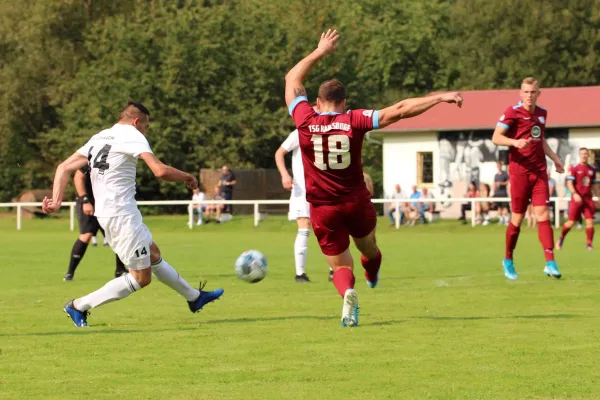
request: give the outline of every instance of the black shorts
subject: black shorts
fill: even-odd
[[[496,210],[500,208],[505,208],[509,209],[510,207],[510,203],[508,202],[494,202],[492,205],[492,209],[494,209]],[[508,197],[508,194],[504,195],[494,196],[495,197]]]
[[[76,213],[78,218],[78,222],[80,234],[92,233],[94,236],[100,228],[99,222],[95,216],[87,215],[83,213],[83,204],[80,198],[76,198]]]

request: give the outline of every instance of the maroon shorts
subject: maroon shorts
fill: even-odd
[[[595,205],[593,199],[590,197],[582,197],[582,202],[578,203],[571,198],[569,209],[569,221],[578,221],[582,212],[585,219],[593,219],[595,212]]]
[[[332,205],[315,205],[311,204],[310,211],[310,217],[314,232],[323,253],[328,256],[333,256],[343,253],[350,245],[350,236],[357,238],[361,238],[366,236],[374,230],[376,226],[377,217],[375,207],[369,198]]]
[[[547,172],[542,172],[538,174],[529,173],[527,174],[511,174],[509,177],[510,183],[511,201],[512,213],[525,214],[530,201],[533,206],[547,206],[549,199],[549,190]]]

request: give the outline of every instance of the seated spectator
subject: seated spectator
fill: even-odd
[[[461,221],[465,224],[467,223],[466,218],[466,211],[473,211],[471,206],[471,202],[466,202],[468,203],[463,203],[461,206],[461,215],[459,219]],[[466,198],[475,198],[479,197],[479,193],[477,190],[474,182],[473,182],[469,184],[467,192],[464,196]]]
[[[216,224],[221,222],[220,217],[225,205],[223,204],[207,204],[205,214],[206,222],[209,222],[210,215],[214,214]],[[216,186],[214,189],[214,193],[212,199],[213,200],[223,200],[220,194],[220,187]]]
[[[476,209],[476,223],[480,223],[484,226],[489,225],[489,212],[491,204],[490,202],[487,202],[479,202],[475,203]],[[490,197],[491,192],[489,184],[481,183],[479,186],[479,197],[486,198]]]
[[[417,185],[411,186],[412,192],[409,197],[410,199],[415,201],[410,203],[410,226],[414,226],[416,223],[416,221],[420,214],[420,204],[417,200],[421,198],[422,194],[418,190]]]
[[[205,204],[201,203],[207,199],[204,192],[200,190],[202,188],[198,187],[198,188],[194,189],[192,199],[195,202],[189,206],[196,211],[198,217],[197,226],[203,225],[203,213],[206,211],[207,207]],[[190,223],[193,223],[193,219]]]
[[[503,166],[499,161],[497,164],[497,172],[494,178],[494,190],[493,197],[498,198],[504,198],[508,197],[508,191],[509,177],[507,172],[503,170]],[[500,202],[496,201],[492,206],[497,210],[498,214],[499,224],[503,224],[508,225],[509,221],[509,202],[502,201]]]
[[[405,220],[406,202],[400,202],[398,211],[396,207],[396,202],[389,202],[388,205],[388,215],[391,222],[390,226],[395,226],[395,213],[398,212],[400,219],[400,224],[404,224]],[[394,191],[388,198],[392,200],[406,200],[406,196],[402,190],[399,184],[396,184]]]
[[[425,212],[433,213],[435,209],[435,202],[419,202],[419,215],[421,222],[425,224],[428,222],[425,216]],[[424,186],[422,189],[421,194],[422,194],[421,198],[426,199],[433,199],[434,197],[432,193],[428,191],[428,188]]]

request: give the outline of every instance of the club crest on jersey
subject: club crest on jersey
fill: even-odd
[[[590,184],[590,178],[586,176],[585,176],[582,180],[583,185],[585,186],[589,186]]]
[[[541,135],[541,129],[540,127],[536,125],[531,129],[531,133],[532,137],[537,138],[539,138]]]
[[[543,116],[539,116],[538,119],[541,124],[545,124],[545,118]]]

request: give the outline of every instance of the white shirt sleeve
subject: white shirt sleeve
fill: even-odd
[[[124,149],[126,153],[131,155],[136,158],[143,153],[153,153],[147,140],[144,136],[140,134],[135,140],[127,143],[125,143]]]
[[[91,146],[91,141],[90,139],[87,143],[77,150],[77,154],[78,153],[86,157],[88,157],[90,148]]]
[[[281,147],[283,147],[286,151],[290,152],[298,148],[299,146],[299,137],[298,130],[294,130],[294,131],[290,133],[287,139],[282,143]]]

